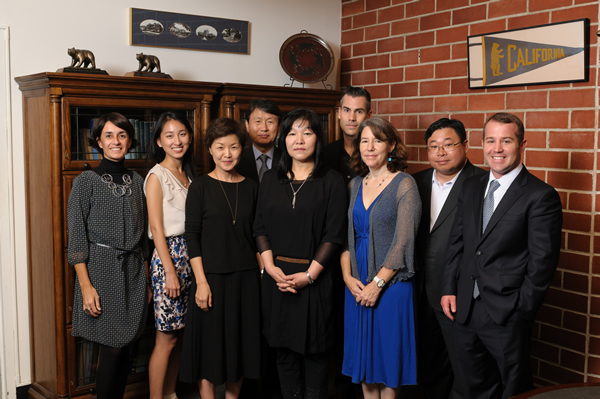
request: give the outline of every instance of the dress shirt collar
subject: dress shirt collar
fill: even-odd
[[[256,148],[254,144],[251,145],[253,152],[255,161],[257,161],[259,160],[259,156],[263,154],[261,151]],[[275,149],[274,145],[266,154],[269,158],[271,160],[273,160],[274,152],[274,147]]]
[[[498,181],[503,192],[507,190],[516,178],[523,168],[523,164],[521,163],[511,171],[497,180],[490,169],[488,182],[484,197],[485,197],[489,188],[489,184],[493,179]]]

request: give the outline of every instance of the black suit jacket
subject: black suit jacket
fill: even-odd
[[[491,318],[498,324],[504,325],[514,311],[530,322],[534,321],[557,267],[561,243],[562,209],[559,195],[553,188],[531,174],[524,166],[494,211],[485,232],[481,232],[483,200],[489,177],[488,173],[465,180],[459,197],[457,212],[449,243],[448,256],[444,272],[442,295],[457,295],[456,321],[465,324],[473,298],[474,278],[478,283],[482,302]]]
[[[244,148],[240,161],[236,167],[236,171],[241,175],[249,178],[259,183],[258,173],[254,156],[252,145],[251,145]],[[277,147],[275,147],[272,162],[272,167],[277,168],[279,163],[280,157],[280,152]]]
[[[422,211],[416,246],[416,252],[419,269],[419,276],[420,289],[425,289],[430,303],[433,308],[441,312],[442,310],[440,303],[442,279],[448,245],[448,241],[456,213],[459,194],[464,181],[468,178],[487,172],[473,165],[467,160],[466,164],[452,187],[448,196],[433,227],[430,232],[430,217],[433,167],[419,172],[414,175],[422,202]]]

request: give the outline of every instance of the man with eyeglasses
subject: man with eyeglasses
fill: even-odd
[[[442,118],[432,124],[425,133],[425,140],[428,158],[431,167],[414,175],[422,201],[422,215],[418,235],[416,253],[419,266],[418,276],[419,290],[419,381],[426,399],[462,398],[461,388],[456,361],[452,331],[452,322],[444,315],[440,303],[442,278],[449,235],[454,221],[459,192],[464,180],[485,171],[471,164],[467,158],[468,142],[464,125],[459,120]]]

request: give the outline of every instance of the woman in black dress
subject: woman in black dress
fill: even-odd
[[[342,176],[338,173],[326,167],[321,158],[323,147],[323,137],[319,118],[313,110],[299,108],[290,112],[282,122],[278,145],[282,153],[278,170],[273,169],[265,173],[260,188],[254,232],[266,272],[263,277],[262,305],[265,335],[269,346],[277,348],[277,365],[284,398],[303,398],[306,384],[306,398],[327,398],[328,366],[328,350],[333,346],[332,300],[332,281],[331,272],[328,268],[330,261],[337,257],[344,240],[346,229],[347,191]]]
[[[84,172],[74,179],[67,210],[69,235],[68,250],[68,262],[75,267],[76,275],[72,328],[72,335],[100,344],[99,361],[96,378],[96,392],[99,399],[123,398],[127,377],[131,369],[131,345],[141,334],[145,325],[148,300],[147,269],[145,262],[149,254],[147,234],[147,217],[142,176],[124,168],[124,158],[129,149],[138,143],[133,137],[134,129],[128,119],[117,113],[109,113],[98,118],[94,124],[93,137],[89,143],[104,155],[99,166],[93,170]]]
[[[244,378],[257,379],[260,375],[260,279],[258,258],[252,234],[258,187],[257,183],[238,174],[234,169],[241,157],[244,140],[243,128],[239,122],[226,118],[220,118],[210,123],[205,135],[205,144],[215,164],[215,169],[208,174],[194,180],[189,189],[186,204],[185,227],[188,252],[194,275],[190,296],[194,300],[194,304],[190,301],[184,333],[182,363],[180,378],[189,384],[197,381],[202,399],[214,399],[216,385],[226,384],[226,398],[237,398]]]

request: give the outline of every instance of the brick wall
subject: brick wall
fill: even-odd
[[[481,129],[486,118],[496,112],[507,111],[517,115],[525,122],[527,145],[524,161],[530,171],[556,188],[561,196],[564,212],[563,241],[559,268],[533,329],[532,361],[536,383],[540,385],[581,382],[600,382],[600,195],[596,192],[600,181],[598,148],[599,144],[598,41],[598,0],[342,0],[342,83],[366,87],[372,93],[374,114],[388,118],[401,132],[410,150],[410,174],[428,166],[422,135],[430,123],[441,117],[457,118],[465,124],[470,144],[469,159],[482,167]],[[467,36],[571,20],[580,18],[590,18],[590,81],[585,83],[548,85],[476,90],[469,90],[467,79]]]

